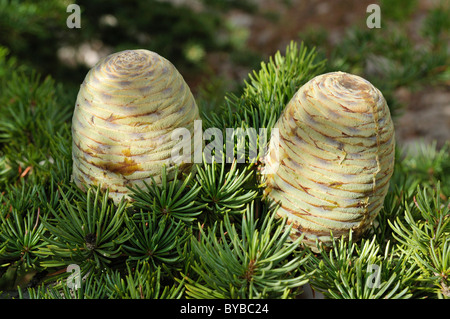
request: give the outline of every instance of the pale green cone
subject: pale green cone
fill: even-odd
[[[129,191],[126,186],[143,186],[143,180],[150,184],[152,176],[158,184],[161,179],[162,166],[166,164],[169,178],[173,177],[175,166],[171,158],[173,148],[179,141],[172,138],[172,132],[178,128],[187,128],[193,137],[194,121],[200,119],[198,109],[192,93],[179,72],[168,60],[153,52],[146,50],[127,50],[109,55],[97,63],[88,73],[80,88],[77,99],[72,121],[73,149],[73,180],[78,186],[89,185],[99,185],[109,189],[110,196],[117,202],[124,196],[128,197]],[[190,170],[192,161],[188,159],[185,163],[179,164],[179,171]],[[193,138],[187,142],[193,144]]]
[[[288,104],[275,126],[279,131],[279,140],[278,149],[270,145],[265,164],[276,173],[265,176],[266,186],[265,195],[280,206],[276,214],[288,217],[288,223],[292,224],[293,238],[304,234],[304,242],[315,250],[316,240],[326,245],[331,243],[330,231],[336,237],[347,236],[352,229],[352,237],[357,240],[371,224],[382,206],[394,168],[395,145],[394,128],[389,109],[381,92],[370,83],[361,77],[341,72],[334,72],[317,76],[300,88]]]

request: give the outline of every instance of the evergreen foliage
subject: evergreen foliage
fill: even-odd
[[[373,226],[360,242],[335,240],[330,251],[318,246],[318,255],[291,238],[285,220],[276,218],[275,212],[262,196],[263,185],[259,183],[260,161],[198,163],[194,173],[168,181],[164,173],[161,185],[151,184],[131,189],[133,201],[114,204],[101,187],[93,187],[84,192],[70,182],[72,166],[70,120],[74,98],[50,78],[43,79],[35,72],[19,64],[1,47],[0,57],[0,288],[5,298],[17,292],[18,298],[75,299],[114,298],[295,298],[302,293],[302,286],[309,284],[328,298],[450,298],[450,148],[437,149],[436,145],[419,148],[415,154],[398,147],[394,173],[384,205]],[[207,127],[216,127],[225,132],[225,128],[272,128],[287,102],[301,85],[328,67],[315,50],[292,42],[283,53],[279,52],[248,77],[241,94],[229,94],[218,113],[203,114]],[[67,284],[67,267],[74,264],[80,266],[82,277],[80,289],[71,289]],[[442,32],[432,24],[441,23],[436,12],[436,17],[431,17],[424,32]],[[34,276],[24,284],[24,277]]]
[[[199,239],[192,238],[192,248],[196,258],[191,267],[201,280],[188,278],[186,286],[188,298],[218,298],[222,299],[253,298],[282,298],[293,297],[299,292],[295,289],[307,283],[307,272],[301,273],[300,268],[307,259],[304,252],[292,257],[293,251],[298,247],[301,237],[293,242],[289,240],[290,227],[285,227],[285,220],[276,221],[274,212],[265,212],[260,221],[255,218],[253,203],[248,205],[242,217],[239,231],[227,215],[220,224],[215,223],[212,229],[200,229]]]

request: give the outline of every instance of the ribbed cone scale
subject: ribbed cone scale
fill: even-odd
[[[178,71],[168,60],[153,52],[145,50],[127,50],[109,55],[97,63],[88,73],[79,90],[72,121],[73,151],[73,181],[82,188],[86,185],[99,185],[109,189],[110,196],[117,202],[129,193],[127,186],[143,186],[143,181],[151,183],[151,176],[158,183],[161,179],[161,171],[164,164],[168,165],[167,171],[170,179],[174,174],[175,167],[170,160],[172,147],[180,141],[172,139],[171,133],[177,128],[186,128],[193,134],[195,120],[200,119],[198,109],[190,89]],[[190,170],[191,164],[179,164],[179,171]]]
[[[381,92],[366,80],[358,76],[340,72],[332,72],[315,77],[299,89],[289,102],[275,126],[279,131],[279,142],[276,148],[271,142],[266,159],[266,165],[275,173],[266,175],[266,184],[265,195],[275,203],[279,204],[277,215],[287,217],[288,223],[292,225],[292,236],[296,238],[303,234],[305,244],[316,250],[316,240],[328,247],[333,237],[348,236],[351,229],[353,239],[358,240],[368,228],[381,208],[388,189],[389,181],[393,173],[395,150],[394,128],[389,109]]]

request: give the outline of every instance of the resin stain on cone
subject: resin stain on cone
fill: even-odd
[[[280,204],[276,214],[286,218],[292,226],[292,237],[304,236],[303,242],[316,251],[316,241],[328,246],[334,237],[348,236],[351,229],[353,239],[358,239],[368,229],[381,208],[388,189],[394,166],[395,148],[394,128],[389,109],[381,92],[366,80],[358,76],[342,72],[332,72],[315,77],[299,89],[287,105],[275,126],[279,131],[278,157],[274,155],[275,149],[269,146],[266,165],[270,168],[277,165],[276,173],[267,175],[265,195],[275,203]]]
[[[169,178],[173,178],[175,166],[171,159],[171,150],[179,142],[172,139],[171,134],[176,128],[187,128],[192,135],[194,131],[194,121],[200,119],[198,109],[192,93],[181,75],[170,61],[153,52],[146,50],[127,50],[112,54],[99,61],[88,73],[81,86],[78,95],[72,121],[73,151],[73,181],[82,188],[86,185],[99,185],[109,189],[110,196],[117,202],[129,193],[127,186],[144,186],[144,181],[151,184],[152,178],[158,183],[161,179],[162,166],[166,165]],[[178,172],[188,171],[191,167],[191,161],[187,161],[178,165]]]

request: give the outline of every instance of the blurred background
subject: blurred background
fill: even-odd
[[[439,147],[450,140],[450,78],[449,59],[450,1],[434,0],[191,0],[121,0],[73,1],[58,0],[34,1],[0,0],[0,53],[33,70],[62,84],[67,95],[74,98],[86,73],[101,57],[120,50],[142,48],[154,51],[169,59],[178,69],[191,88],[203,111],[210,112],[222,103],[226,92],[239,92],[249,72],[259,68],[261,61],[266,61],[278,50],[283,51],[291,40],[305,43],[309,48],[316,47],[320,58],[327,59],[327,71],[341,70],[363,76],[380,89],[387,99],[396,123],[397,137],[404,145],[418,140],[435,141]],[[368,29],[366,20],[370,14],[366,11],[369,4],[378,4],[381,9],[381,28]],[[65,10],[70,3],[77,3],[81,9],[81,28],[67,28],[66,21],[71,13]]]

